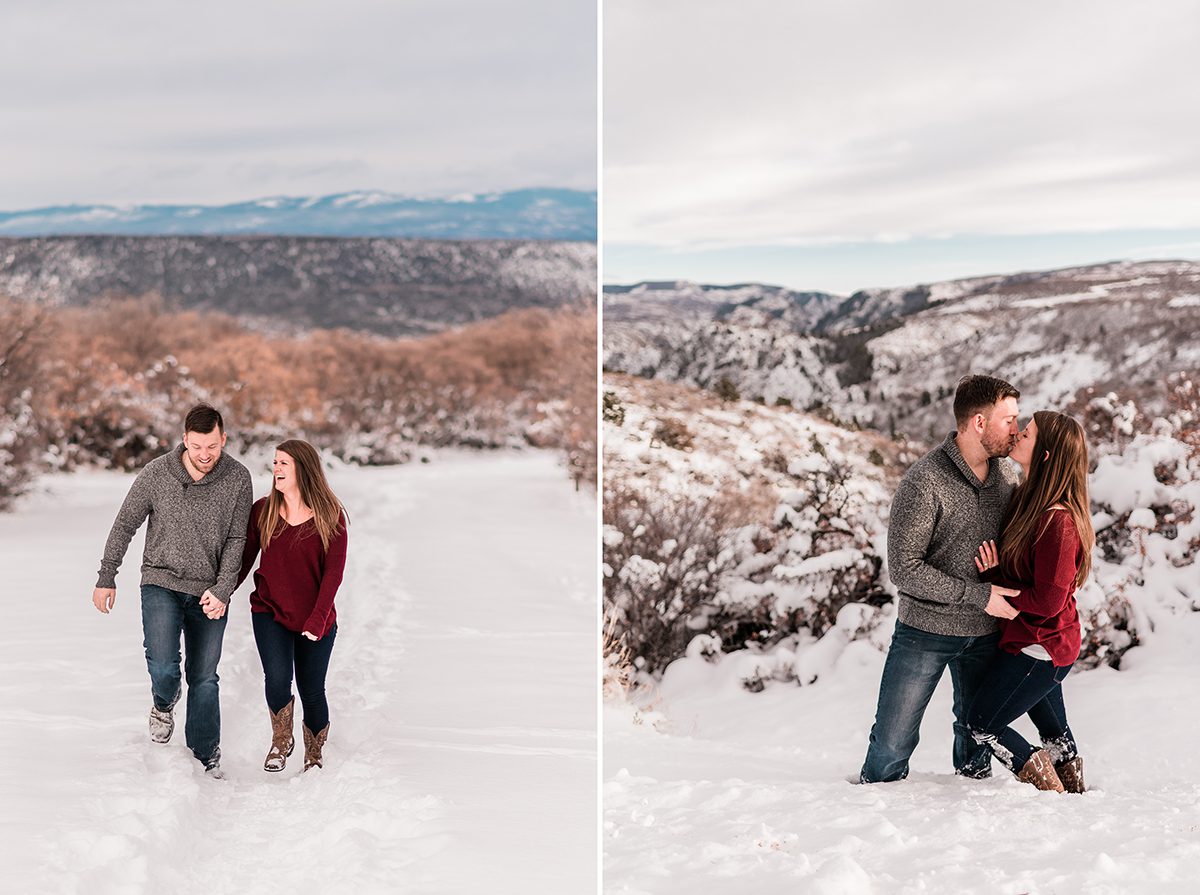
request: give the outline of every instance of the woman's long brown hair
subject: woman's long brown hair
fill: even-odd
[[[285,453],[292,458],[301,499],[314,513],[313,519],[324,548],[327,552],[331,540],[338,532],[342,516],[346,514],[343,506],[328,484],[319,454],[311,444],[303,440],[291,439],[277,445],[276,450]],[[263,551],[267,548],[271,540],[286,524],[281,516],[285,503],[283,493],[273,486],[262,514],[259,518],[259,531]]]
[[[1071,417],[1052,411],[1038,411],[1032,416],[1038,430],[1026,479],[1016,488],[1006,516],[1000,547],[1000,568],[1020,579],[1027,578],[1031,571],[1029,557],[1032,548],[1051,520],[1047,512],[1053,506],[1063,506],[1070,515],[1082,546],[1082,557],[1075,579],[1076,588],[1081,586],[1089,574],[1095,537],[1091,519],[1087,480],[1088,468],[1088,449],[1082,426]]]

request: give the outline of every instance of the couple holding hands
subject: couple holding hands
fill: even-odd
[[[337,630],[334,600],[343,576],[347,547],[346,512],[327,482],[318,452],[304,440],[287,440],[275,449],[271,493],[254,503],[250,475],[245,466],[223,451],[227,439],[220,412],[201,403],[186,414],[182,443],[141,470],[123,503],[106,542],[92,603],[106,615],[115,603],[115,577],[131,541],[143,522],[148,521],[141,579],[141,607],[146,661],[151,681],[150,736],[153,742],[168,743],[174,731],[174,707],[187,683],[185,741],[208,775],[220,779],[220,711],[217,673],[230,598],[261,556],[250,599],[254,635],[263,668],[273,739],[263,769],[280,772],[294,749],[293,676],[303,705],[304,768],[321,767],[329,725],[325,680]],[[181,674],[181,636],[185,647]]]

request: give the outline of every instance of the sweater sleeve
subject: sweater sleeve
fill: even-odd
[[[226,604],[230,602],[231,595],[237,587],[247,533],[247,526],[253,501],[253,489],[249,472],[243,469],[238,471],[240,479],[234,511],[223,548],[216,582],[210,589],[213,595]]]
[[[96,584],[97,588],[114,588],[116,575],[127,551],[130,542],[152,510],[152,491],[149,480],[152,473],[145,468],[135,479],[116,517],[106,542]]]
[[[1080,543],[1079,538],[1069,514],[1056,510],[1034,546],[1032,568],[1032,586],[1022,587],[1019,594],[1010,601],[1020,612],[1043,617],[1052,617],[1061,612],[1075,591],[1075,578],[1078,570],[1077,559]]]
[[[243,550],[240,569],[238,575],[235,590],[239,587],[250,573],[260,550],[261,545],[259,528],[261,511],[265,506],[265,501],[253,506],[248,521],[246,533],[246,542]]]
[[[925,559],[934,534],[936,511],[931,491],[905,479],[901,481],[892,503],[888,533],[888,557],[890,577],[898,589],[905,595],[926,601],[947,604],[968,603],[982,608],[987,605],[992,590],[989,584],[956,578],[929,564]]]
[[[339,517],[338,531],[331,540],[325,558],[321,583],[316,603],[308,619],[303,626],[303,630],[322,638],[326,631],[326,623],[343,576],[347,553],[348,537],[346,520],[344,514]]]

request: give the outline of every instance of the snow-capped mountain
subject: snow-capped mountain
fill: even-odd
[[[79,236],[0,239],[0,295],[58,305],[82,305],[107,296],[161,295],[169,307],[215,310],[289,329],[345,327],[394,336],[430,333],[523,307],[589,306],[596,298],[596,245],[590,242],[421,240],[260,236],[216,237]]]
[[[1053,271],[973,278],[908,288],[865,290],[845,298],[759,286],[718,289],[690,284],[649,284],[605,288],[605,368],[712,388],[719,385],[746,398],[821,410],[840,419],[931,441],[949,427],[949,399],[958,378],[966,372],[988,372],[1007,378],[1022,390],[1022,408],[1081,408],[1091,395],[1112,391],[1153,413],[1163,411],[1167,376],[1200,368],[1200,263],[1188,261],[1115,262]]]
[[[525,189],[505,192],[460,195],[446,198],[421,198],[376,191],[362,191],[315,197],[274,197],[221,205],[70,205],[0,212],[0,236],[39,236],[56,234],[191,235],[284,234],[289,235],[366,236],[451,239],[596,240],[597,193],[565,189]]]

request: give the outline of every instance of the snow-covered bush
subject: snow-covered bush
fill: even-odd
[[[1195,390],[1187,379],[1180,384],[1182,398],[1192,395],[1192,405],[1181,402],[1177,413],[1152,423],[1150,432],[1140,431],[1121,440],[1122,447],[1100,444],[1095,469],[1090,478],[1097,541],[1093,577],[1077,596],[1086,639],[1080,661],[1085,667],[1103,663],[1118,667],[1124,652],[1151,637],[1156,627],[1180,612],[1200,611],[1200,576],[1195,568],[1200,551],[1200,432],[1196,425]],[[1132,417],[1136,411],[1128,408],[1124,415]],[[1102,399],[1111,405],[1111,395]]]
[[[898,450],[873,434],[848,432],[806,415],[746,402],[719,405],[706,393],[658,383],[641,385],[630,381],[608,401],[625,409],[620,424],[611,419],[606,440],[604,560],[606,612],[641,673],[654,673],[689,650],[689,643],[706,643],[715,654],[751,649],[759,653],[789,642],[792,647],[818,639],[835,625],[844,608],[853,603],[865,630],[872,627],[888,597],[882,581],[881,520],[894,478]],[[686,452],[662,439],[663,420],[675,420],[688,435]],[[774,676],[795,679],[796,671],[779,671]]]
[[[633,482],[616,474],[605,479],[603,547],[605,583],[605,612],[609,629],[618,633],[611,638],[611,646],[624,652],[639,671],[655,674],[680,655],[693,635],[709,628],[709,617],[715,612],[720,574],[734,563],[733,538],[750,517],[751,507],[735,490],[707,494],[688,492],[669,494],[646,493]]]
[[[49,319],[44,309],[19,303],[0,297],[0,509],[4,509],[21,494],[45,463],[46,444],[34,407],[34,397],[42,355],[49,336]]]

